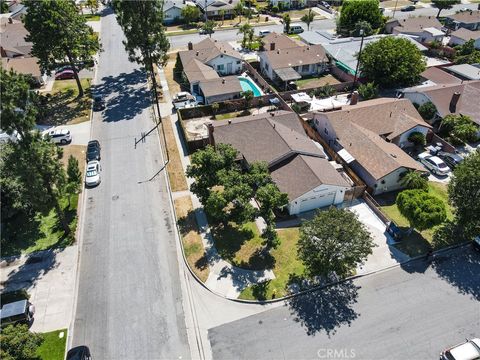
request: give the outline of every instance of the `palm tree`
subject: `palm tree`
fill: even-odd
[[[250,106],[250,104],[254,97],[254,95],[253,91],[249,90],[242,92],[241,95],[245,100],[245,110],[247,110]]]
[[[300,20],[305,23],[307,24],[307,29],[309,32],[309,27],[312,22],[313,22],[315,15],[312,10],[313,9],[309,9],[308,13],[302,16]]]
[[[241,18],[243,14],[244,10],[244,6],[243,1],[239,1],[235,6],[233,10],[235,15],[238,16],[239,16],[239,25],[241,22]]]
[[[238,34],[243,34],[242,45],[243,48],[247,48],[247,42],[253,37],[249,34],[253,33],[253,28],[250,24],[246,23],[239,27]]]
[[[215,25],[216,25],[215,21],[211,20],[207,20],[202,27],[202,28],[205,32],[205,33],[209,34],[210,39],[214,30]]]

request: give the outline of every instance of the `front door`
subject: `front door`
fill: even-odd
[[[232,72],[232,63],[227,63],[227,74],[231,74]]]

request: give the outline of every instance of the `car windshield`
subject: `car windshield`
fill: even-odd
[[[89,170],[88,172],[87,170],[86,176],[88,177],[92,177],[97,175],[98,174],[96,170]]]
[[[95,152],[97,150],[97,146],[95,145],[89,145],[87,151],[90,152]]]

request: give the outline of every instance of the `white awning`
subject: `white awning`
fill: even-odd
[[[344,149],[343,149],[339,151],[338,154],[348,165],[356,159],[349,153]]]

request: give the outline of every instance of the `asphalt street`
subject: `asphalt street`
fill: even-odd
[[[437,258],[433,264],[429,265],[422,261],[369,276],[292,299],[283,306],[210,329],[209,334],[214,359],[397,359],[438,359],[439,352],[466,339],[480,336],[480,254],[468,248],[463,248],[451,256],[444,255]]]
[[[188,42],[197,43],[209,35],[193,34],[170,36],[171,49],[182,48],[187,47]],[[401,19],[413,16],[436,16],[438,10],[432,7],[426,8],[420,8],[410,12],[401,12],[399,7],[395,14],[395,18]],[[242,35],[238,33],[238,29],[217,31],[212,35],[212,38],[221,41],[241,41]],[[311,23],[310,30],[316,30],[323,31],[335,29],[336,25],[335,19],[324,19],[322,20],[316,20]],[[453,6],[453,8],[449,10],[443,10],[441,14],[443,16],[448,14],[452,14],[461,9],[467,8],[470,9],[477,9],[478,4],[459,4]],[[268,26],[255,27],[255,34],[258,34],[258,31],[267,29],[279,33],[283,32],[283,25],[272,25]],[[296,20],[294,23],[300,25],[307,31],[307,25]],[[393,11],[391,10],[385,10],[385,16],[393,16]]]
[[[72,345],[89,345],[94,359],[171,359],[190,358],[185,324],[172,218],[169,206],[167,189],[163,172],[149,181],[162,167],[162,162],[157,133],[153,132],[135,147],[134,140],[153,127],[145,73],[135,64],[129,62],[122,42],[123,34],[114,16],[108,12],[101,20],[101,38],[103,50],[100,55],[95,92],[106,98],[106,110],[102,113],[95,113],[92,128],[92,138],[100,140],[102,148],[102,182],[97,188],[85,190],[86,202],[79,273],[78,297],[74,323]]]

